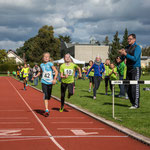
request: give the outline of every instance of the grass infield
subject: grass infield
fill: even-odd
[[[108,120],[110,120],[130,129],[145,136],[150,137],[150,91],[144,91],[143,88],[148,87],[150,88],[150,85],[140,85],[141,93],[140,104],[140,108],[135,110],[128,110],[131,105],[129,100],[125,100],[124,98],[115,98],[115,116],[121,119],[123,121],[115,120],[112,117],[112,98],[110,90],[109,89],[108,95],[105,95],[105,85],[104,81],[102,81],[100,87],[97,92],[97,96],[96,100],[93,100],[93,92],[88,93],[89,85],[89,81],[88,79],[84,80],[81,79],[76,81],[75,95],[73,96],[69,99],[67,97],[67,92],[66,95],[66,101],[71,103],[74,104],[79,107],[87,110],[97,115],[105,118]],[[53,95],[60,98],[60,82],[53,86],[52,95]],[[141,80],[150,80],[150,76],[146,75],[141,77]],[[118,85],[115,85],[115,93],[116,95],[120,92],[119,91]],[[37,88],[41,89],[41,85],[39,81]]]

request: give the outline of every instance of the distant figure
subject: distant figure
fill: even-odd
[[[113,63],[111,63],[110,66],[109,72],[110,82],[109,80],[110,84],[110,88],[112,92],[112,87],[111,81],[113,80],[117,80],[117,69]],[[112,93],[112,94],[113,94],[114,93]]]
[[[94,69],[92,69],[88,76],[89,80],[89,92],[91,92],[91,91],[92,84],[94,89]],[[87,71],[92,67],[93,63],[93,61],[91,59],[89,62],[89,66],[87,67]]]
[[[40,68],[37,64],[36,62],[35,65],[32,70],[33,72],[34,85],[37,86],[38,84],[39,77],[36,75],[40,72]]]
[[[124,62],[125,61],[122,61],[120,57],[117,57],[116,59],[117,65],[117,69],[119,76],[119,80],[123,80],[124,76],[124,71],[126,66]],[[124,97],[125,95],[125,86],[122,84],[123,85],[119,85],[120,91],[119,95],[116,96],[118,97]]]
[[[106,59],[105,63],[104,67],[105,65],[105,76],[104,74],[105,78],[104,76],[105,84],[105,95],[109,94],[108,93],[108,82],[110,86],[110,79],[109,75],[110,65],[110,60],[108,59]]]
[[[102,79],[102,74],[104,73],[105,69],[104,64],[103,64],[101,59],[98,55],[95,59],[94,63],[90,69],[89,70],[87,74],[88,76],[89,74],[92,70],[93,68],[94,70],[94,81],[93,96],[94,101],[96,98],[96,92],[98,89],[100,85],[100,83]]]

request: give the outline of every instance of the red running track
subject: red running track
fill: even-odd
[[[50,117],[46,118],[42,115],[43,109],[44,111],[43,97],[42,93],[30,87],[27,87],[27,91],[23,91],[23,84],[10,77],[0,77],[0,150],[15,150],[19,149],[24,150],[84,150],[150,150],[150,147],[139,142],[131,138],[124,134],[119,132],[112,128],[82,113],[68,106],[65,106],[65,112],[61,113],[58,111],[61,103],[54,99],[50,100]]]

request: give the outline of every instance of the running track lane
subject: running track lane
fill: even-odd
[[[50,108],[51,112],[50,117],[46,118],[42,115],[44,109],[43,100],[42,102],[43,97],[42,93],[30,87],[27,87],[27,91],[23,91],[23,84],[19,82],[12,78],[6,77],[1,77],[0,80],[0,149],[3,150],[13,150],[18,149],[27,150],[34,149],[38,150],[40,149],[45,150],[49,149],[53,150],[57,149],[74,150],[100,150],[98,149],[105,150],[134,150],[150,150],[150,147],[139,142],[131,138],[92,118],[68,106],[65,106],[66,111],[62,113],[58,112],[61,103],[53,99],[50,102]]]

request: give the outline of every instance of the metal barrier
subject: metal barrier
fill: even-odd
[[[120,84],[129,85],[144,84],[150,84],[150,80],[141,81],[133,80],[113,80],[112,82],[111,80],[112,88],[112,116],[114,119],[118,119],[115,117],[115,95],[114,92],[115,94],[114,87],[116,85],[122,85]]]

